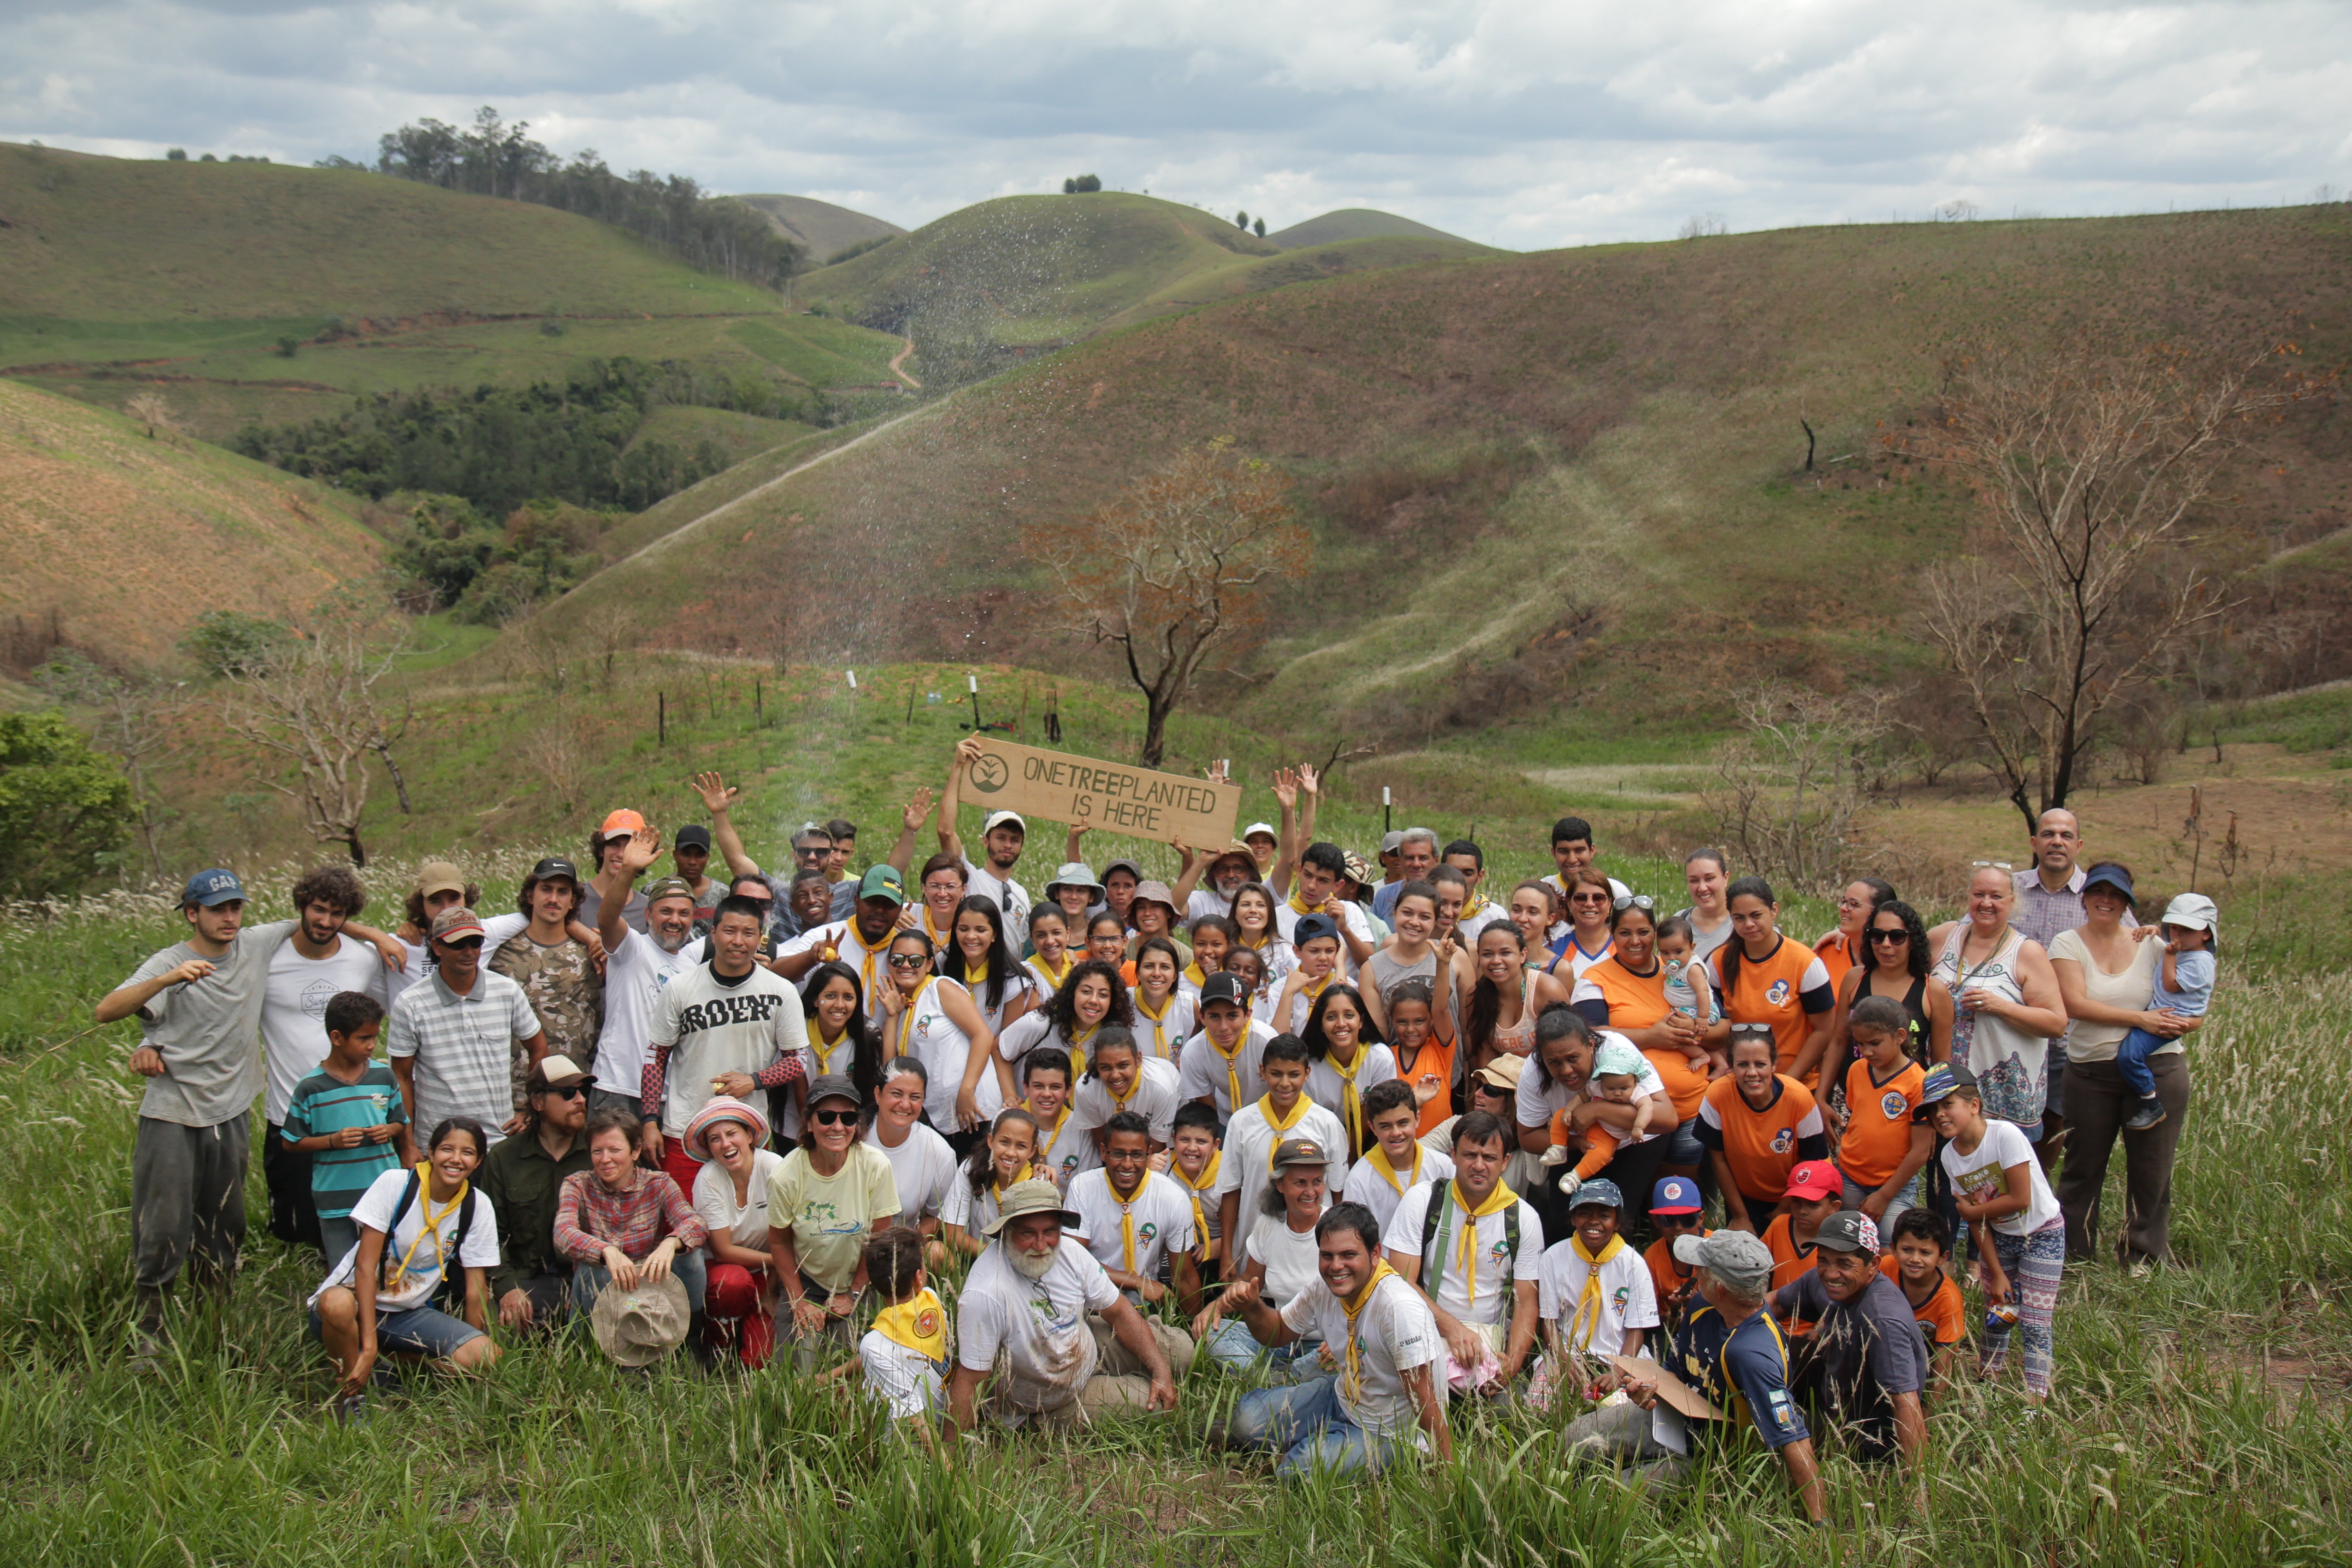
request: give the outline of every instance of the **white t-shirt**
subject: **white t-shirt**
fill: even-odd
[[[1370,1435],[1402,1440],[1410,1432],[1415,1444],[1425,1446],[1425,1435],[1418,1432],[1418,1415],[1400,1373],[1439,1363],[1444,1347],[1434,1318],[1421,1294],[1399,1275],[1382,1279],[1353,1324],[1360,1387],[1351,1392],[1341,1376],[1339,1399],[1350,1420]],[[1318,1334],[1335,1359],[1345,1364],[1345,1352],[1351,1331],[1345,1309],[1319,1277],[1282,1309],[1282,1321],[1297,1334]]]
[[[882,1020],[879,986],[889,984],[884,952],[866,948],[854,920],[839,920],[812,928],[777,948],[778,958],[797,957],[807,952],[834,949],[839,962],[860,973],[862,993],[870,1020],[878,1026]],[[885,950],[897,934],[895,926],[882,940]],[[855,879],[847,885],[855,889]]]
[[[1163,1174],[1148,1172],[1133,1198],[1123,1205],[1110,1188],[1108,1172],[1097,1168],[1076,1176],[1071,1183],[1066,1202],[1082,1220],[1076,1236],[1105,1268],[1125,1270],[1122,1215],[1131,1216],[1135,1237],[1135,1272],[1147,1279],[1159,1278],[1162,1259],[1171,1252],[1191,1252],[1197,1244],[1192,1226],[1191,1199],[1182,1185]]]
[[[1566,1084],[1555,1079],[1547,1087],[1532,1060],[1518,1077],[1516,1092],[1516,1119],[1522,1128],[1548,1127],[1555,1112],[1565,1110],[1574,1095]],[[1664,1085],[1646,1057],[1640,1057],[1642,1067],[1634,1092],[1637,1099],[1664,1094]],[[1649,1131],[1642,1142],[1675,1129],[1671,1110],[1662,1116],[1654,1114]],[[1594,1030],[1596,1049],[1612,1041],[1631,1046],[1624,1037],[1612,1030]],[[1625,1134],[1618,1133],[1622,1145]]]
[[[1002,1396],[1017,1410],[1056,1410],[1074,1401],[1095,1371],[1098,1352],[1086,1314],[1107,1310],[1121,1300],[1118,1290],[1087,1247],[1066,1235],[1045,1278],[1032,1282],[1006,1263],[1002,1245],[992,1245],[974,1263],[959,1299],[957,1330],[959,1365],[982,1373],[1003,1367]]]
[[[303,957],[291,939],[278,945],[268,959],[259,1027],[267,1064],[266,1118],[270,1125],[283,1124],[295,1086],[322,1063],[330,1049],[323,1017],[328,1003],[341,991],[362,992],[388,1005],[385,966],[373,945],[339,934],[336,950],[317,960]]]
[[[1350,1172],[1343,1194],[1345,1200],[1362,1205],[1372,1212],[1383,1234],[1404,1192],[1422,1182],[1451,1180],[1456,1170],[1448,1155],[1415,1143],[1419,1157],[1418,1168],[1404,1181],[1403,1191],[1392,1185],[1386,1173],[1370,1158],[1359,1159]]]
[[[2119,973],[2111,974],[2101,968],[2077,929],[2058,932],[2047,948],[2051,960],[2069,960],[2081,965],[2084,993],[2089,1000],[2120,1009],[2137,1011],[2149,1009],[2156,984],[2160,975],[2161,942],[2155,940],[2132,942],[2133,955],[2130,963]],[[2065,1037],[2065,1053],[2068,1063],[2112,1061],[2130,1026],[2071,1019]],[[2151,1051],[2150,1055],[2183,1053],[2184,1041],[2176,1038]]]
[[[1327,1058],[1311,1061],[1306,1089],[1307,1096],[1346,1123],[1345,1080]],[[1393,1052],[1386,1044],[1359,1045],[1359,1064],[1353,1084],[1359,1100],[1376,1085],[1397,1078]]]
[[[1004,918],[1008,935],[1017,951],[1021,942],[1018,931],[1025,930],[1031,904],[1030,896],[1018,882],[1009,878],[1000,878],[991,868],[976,865],[967,858],[962,863],[966,877],[966,895],[990,898],[996,902]]]
[[[1340,905],[1346,930],[1367,944],[1375,943],[1376,936],[1371,917],[1361,904],[1343,900]],[[1285,943],[1292,943],[1295,926],[1300,916],[1292,909],[1289,900],[1284,899],[1276,907],[1276,931]],[[1339,943],[1339,972],[1351,978],[1357,970],[1352,950],[1343,934]],[[1269,968],[1269,987],[1278,989],[1278,982],[1272,979]]]
[[[859,1341],[858,1351],[868,1396],[886,1404],[892,1419],[919,1417],[943,1405],[943,1384],[939,1366],[919,1351],[888,1338],[878,1330],[869,1330]]]
[[[765,1252],[768,1247],[770,1184],[785,1158],[769,1148],[754,1151],[747,1204],[737,1205],[732,1175],[714,1160],[705,1163],[696,1174],[691,1198],[695,1211],[713,1236],[726,1234],[739,1247]]]
[[[1265,1299],[1268,1305],[1281,1308],[1319,1283],[1319,1247],[1313,1227],[1303,1233],[1292,1230],[1286,1216],[1259,1213],[1248,1226],[1241,1267],[1255,1259],[1265,1264]]]
[[[1181,1101],[1178,1068],[1170,1061],[1148,1058],[1141,1062],[1134,1087],[1124,1107],[1116,1103],[1100,1078],[1090,1078],[1080,1083],[1073,1099],[1076,1116],[1084,1119],[1089,1131],[1101,1129],[1120,1109],[1142,1115],[1150,1126],[1150,1139],[1164,1147],[1172,1142],[1172,1123]]]
[[[1270,1161],[1278,1139],[1297,1138],[1312,1140],[1332,1156],[1326,1167],[1326,1194],[1343,1190],[1350,1166],[1346,1129],[1331,1112],[1308,1100],[1300,1117],[1288,1132],[1276,1134],[1263,1114],[1262,1100],[1246,1106],[1228,1121],[1219,1174],[1218,1198],[1230,1192],[1238,1194],[1239,1225],[1245,1232],[1271,1180]]]
[[[1144,1055],[1149,1058],[1166,1061],[1171,1067],[1181,1066],[1181,1055],[1186,1042],[1195,1030],[1194,1001],[1181,984],[1171,993],[1162,1015],[1156,1022],[1143,1011],[1140,993],[1134,994],[1135,1016],[1132,1030]]]
[[[1184,1044],[1180,1058],[1179,1101],[1211,1099],[1220,1117],[1230,1118],[1234,1110],[1232,1094],[1233,1079],[1238,1076],[1243,1107],[1262,1097],[1265,1089],[1257,1068],[1265,1047],[1276,1034],[1266,1023],[1253,1017],[1244,1025],[1244,1035],[1232,1059],[1230,1071],[1225,1058],[1203,1031],[1194,1033]]]
[[[653,1047],[670,1047],[663,1085],[664,1104],[656,1110],[665,1135],[681,1137],[690,1118],[716,1094],[712,1080],[726,1071],[756,1074],[790,1057],[801,1058],[805,1068],[806,1033],[802,995],[796,987],[757,963],[733,982],[719,975],[709,962],[674,973],[657,994],[647,1043]],[[790,1092],[754,1088],[743,1099],[773,1118],[773,1100],[789,1103]]]
[[[2000,1195],[2005,1189],[2003,1172],[2021,1163],[2027,1169],[2031,1193],[2028,1208],[1990,1221],[1992,1229],[2015,1237],[2029,1236],[2059,1216],[2059,1205],[2030,1143],[2016,1123],[1988,1118],[1985,1135],[1973,1152],[1963,1156],[1955,1142],[1946,1145],[1940,1157],[1957,1195],[1977,1203]]]
[[[599,1086],[611,1093],[636,1097],[648,1058],[648,1041],[660,993],[674,976],[702,963],[705,944],[701,938],[691,939],[674,953],[664,949],[653,938],[627,930],[618,947],[608,951],[604,1020],[599,1036],[594,1071]]]
[[[1038,1132],[1039,1148],[1034,1158],[1042,1173],[1049,1176],[1066,1194],[1072,1180],[1079,1173],[1100,1164],[1091,1135],[1091,1125],[1075,1105],[1069,1105],[1057,1129],[1046,1127],[1041,1119]]]
[[[1588,1317],[1580,1330],[1576,1319],[1590,1267],[1577,1253],[1572,1238],[1549,1247],[1543,1255],[1538,1271],[1539,1315],[1546,1321],[1556,1322],[1568,1350],[1605,1357],[1621,1352],[1627,1329],[1656,1330],[1660,1325],[1654,1282],[1644,1255],[1628,1242],[1601,1268],[1597,1318]],[[1566,1342],[1571,1331],[1577,1331],[1574,1342]]]
[[[1462,1323],[1487,1324],[1509,1321],[1514,1282],[1538,1283],[1545,1245],[1541,1222],[1523,1198],[1517,1203],[1520,1245],[1515,1258],[1508,1252],[1508,1214],[1501,1210],[1475,1220],[1475,1298],[1459,1261],[1461,1211],[1457,1205],[1442,1219],[1438,1234],[1423,1255],[1422,1238],[1431,1203],[1449,1186],[1433,1182],[1415,1186],[1398,1202],[1382,1239],[1385,1250],[1406,1257],[1422,1256],[1420,1280],[1425,1291],[1433,1277],[1439,1282],[1433,1297]]]
[[[1198,887],[1188,896],[1184,914],[1185,923],[1189,925],[1204,918],[1214,917],[1229,918],[1231,900],[1210,887]]]
[[[903,1215],[909,1222],[940,1215],[942,1202],[958,1175],[958,1164],[950,1146],[940,1134],[919,1121],[909,1127],[907,1137],[894,1149],[881,1142],[878,1124],[868,1129],[864,1141],[880,1150],[891,1163]]]
[[[973,1237],[985,1238],[987,1226],[994,1222],[999,1212],[997,1194],[992,1188],[975,1194],[972,1190],[965,1169],[959,1163],[941,1198],[939,1212],[943,1226],[956,1226]]]
[[[959,981],[930,978],[908,1002],[889,1030],[897,1049],[921,1062],[928,1075],[925,1110],[935,1128],[956,1126],[956,1102],[971,1053],[971,1038],[949,1016],[940,997],[947,989],[970,996]],[[975,1109],[981,1117],[991,1120],[1004,1107],[1002,1088],[992,1065],[982,1068],[974,1086]]]
[[[392,1219],[414,1172],[395,1169],[379,1174],[352,1209],[349,1216],[355,1227],[388,1232],[383,1256],[388,1266],[404,1265],[398,1288],[378,1290],[376,1303],[380,1315],[425,1306],[443,1282],[446,1250],[457,1247],[457,1229],[465,1203],[451,1203],[430,1237],[424,1234],[429,1191],[423,1184],[395,1227]],[[473,1212],[462,1247],[454,1260],[457,1268],[495,1268],[500,1261],[497,1216],[488,1196],[477,1186],[472,1193]],[[359,1250],[356,1245],[338,1263],[308,1301],[314,1306],[328,1288],[352,1283]]]

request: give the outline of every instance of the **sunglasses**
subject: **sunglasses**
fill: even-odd
[[[2015,868],[2011,862],[1994,860],[1978,860],[1970,862],[1972,868],[1996,868],[2007,871],[2011,871]]]
[[[918,970],[929,967],[931,961],[924,955],[914,953],[891,953],[887,960],[889,966],[896,969]]]
[[[814,1126],[828,1126],[854,1127],[860,1121],[860,1113],[856,1110],[822,1110],[810,1112],[809,1121]]]
[[[479,951],[485,944],[485,940],[481,935],[458,939],[436,939],[437,945],[451,951],[463,952]]]
[[[1867,934],[1867,939],[1871,943],[1901,944],[1909,942],[1909,931],[1905,929],[1873,928]]]
[[[1606,905],[1613,902],[1609,895],[1595,893],[1572,895],[1569,901],[1574,904],[1600,904]]]
[[[587,1092],[586,1086],[577,1085],[560,1087],[550,1085],[538,1091],[567,1101],[581,1097]]]
[[[1696,1228],[1702,1223],[1702,1216],[1696,1214],[1663,1214],[1653,1212],[1651,1217],[1654,1224],[1662,1230],[1677,1230]]]
[[[1648,911],[1654,911],[1656,902],[1651,896],[1639,894],[1613,899],[1612,910],[1640,909]]]

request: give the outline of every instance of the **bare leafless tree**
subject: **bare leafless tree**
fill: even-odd
[[[1742,731],[1716,750],[1714,781],[1701,791],[1702,801],[1714,818],[1714,836],[1735,852],[1738,862],[1805,891],[1826,891],[1864,858],[1856,839],[1856,820],[1866,800],[1868,782],[1884,771],[1885,741],[1892,729],[1887,694],[1836,696],[1801,688],[1772,687],[1744,691],[1734,700]]]
[[[263,781],[302,805],[307,828],[321,842],[344,844],[355,866],[367,864],[361,829],[370,787],[365,760],[372,753],[385,756],[405,721],[388,726],[383,717],[384,682],[410,644],[409,621],[372,589],[347,587],[325,600],[265,662],[228,678],[219,708],[226,726],[251,743],[292,763],[298,782]]]
[[[187,684],[150,670],[107,669],[77,651],[60,650],[39,672],[39,684],[47,694],[79,710],[94,747],[119,758],[132,791],[143,846],[157,879],[165,875],[157,834],[164,813],[151,784],[152,773],[181,750],[178,721],[197,701]]]
[[[1970,479],[1981,502],[1986,535],[1979,552],[1930,568],[1924,587],[1922,617],[1985,738],[1992,767],[2027,823],[2070,799],[2102,714],[2121,698],[2161,675],[2167,649],[2224,610],[2218,589],[2182,552],[2168,550],[2252,422],[2308,394],[2310,384],[2292,375],[2264,376],[2272,354],[2219,366],[2168,349],[2119,350],[2083,338],[2048,351],[2000,349],[1960,363],[1928,454]]]
[[[159,391],[150,389],[140,392],[127,400],[124,405],[124,414],[143,426],[148,438],[153,440],[159,429],[168,434],[177,434],[180,427],[169,400]]]

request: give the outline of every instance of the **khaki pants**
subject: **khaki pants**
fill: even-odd
[[[1068,1432],[1082,1429],[1097,1420],[1140,1417],[1147,1413],[1151,1381],[1141,1361],[1128,1352],[1100,1316],[1089,1316],[1088,1326],[1098,1345],[1097,1370],[1074,1394],[1067,1389],[1016,1381],[1016,1375],[1001,1363],[985,1407],[989,1415],[1013,1424],[1029,1418],[1044,1432]],[[1190,1334],[1149,1318],[1145,1319],[1175,1381],[1182,1381],[1195,1353]]]

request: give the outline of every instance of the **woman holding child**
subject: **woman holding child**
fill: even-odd
[[[1671,1134],[1659,1168],[1666,1174],[1695,1175],[1705,1153],[1696,1136],[1696,1121],[1709,1083],[1711,1058],[1703,1037],[1713,1015],[1711,997],[1687,923],[1673,916],[1660,925],[1651,899],[1638,896],[1622,900],[1612,914],[1610,956],[1586,968],[1570,999],[1574,1011],[1595,1027],[1616,1031],[1643,1052],[1672,1100],[1676,1128]],[[1670,993],[1670,984],[1679,977],[1684,984]]]

